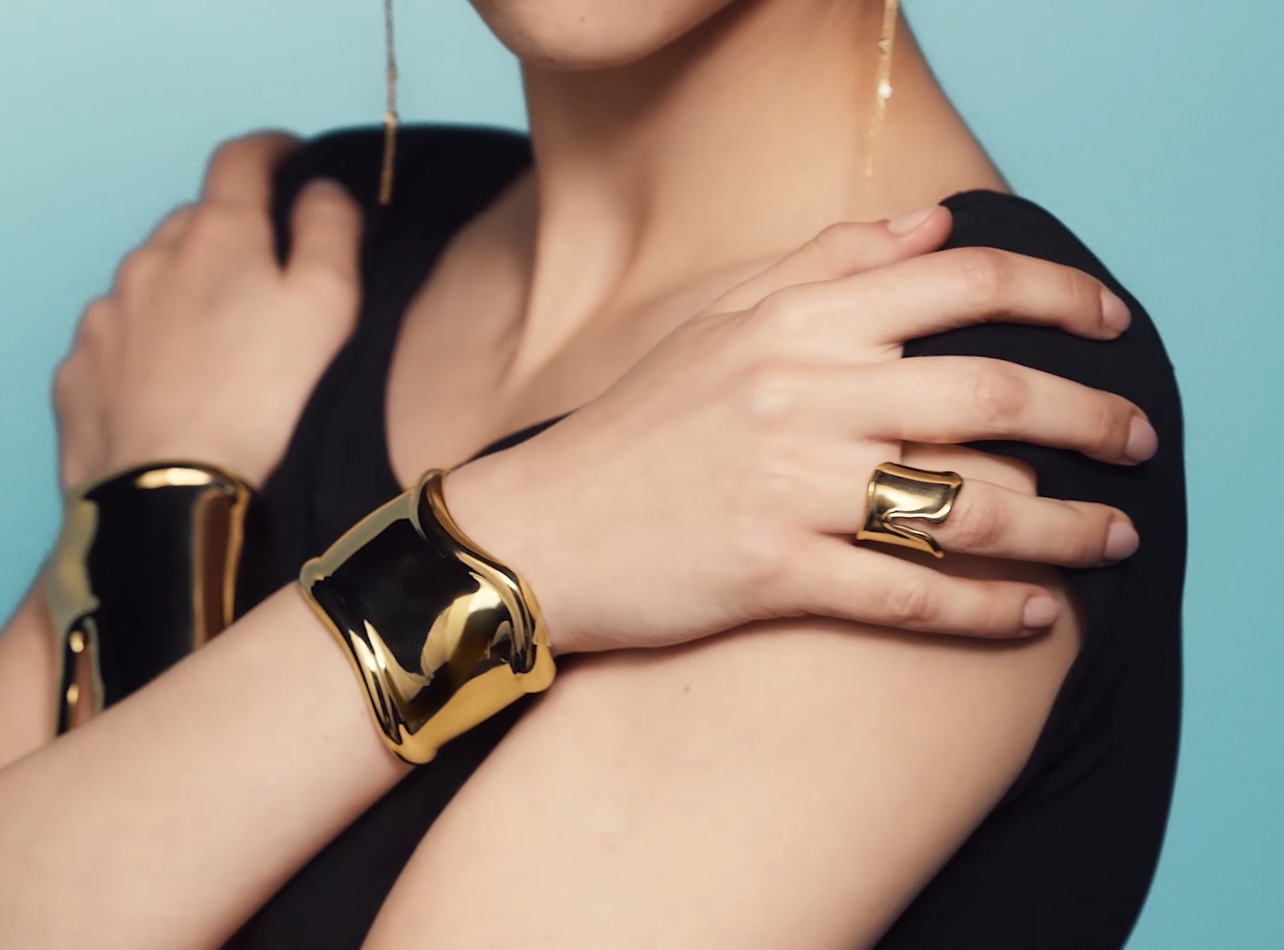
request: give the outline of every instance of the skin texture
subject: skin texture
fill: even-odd
[[[481,12],[524,58],[537,167],[456,238],[408,313],[388,386],[391,459],[404,483],[527,423],[584,405],[569,424],[449,477],[448,500],[462,527],[532,580],[563,652],[654,646],[576,658],[432,827],[387,902],[368,941],[371,947],[850,947],[870,944],[1000,796],[1025,761],[1080,638],[1072,607],[1053,568],[963,556],[930,566],[836,541],[860,516],[851,503],[873,460],[898,454],[912,464],[959,470],[972,481],[940,539],[956,550],[1079,565],[1100,562],[1120,513],[1037,500],[1028,470],[948,445],[994,432],[1071,447],[1122,465],[1153,453],[1153,432],[1127,403],[985,362],[898,362],[900,341],[968,321],[1021,318],[1108,340],[1123,315],[1088,277],[1008,255],[930,254],[949,232],[944,210],[903,231],[881,223],[824,230],[836,220],[879,221],[969,187],[1003,185],[906,40],[878,177],[864,180],[858,130],[867,112],[875,4],[808,0],[535,3],[496,1]],[[52,695],[0,688],[0,945],[47,947],[216,947],[303,862],[405,774],[377,740],[345,662],[289,587],[155,682],[70,736],[47,742]],[[198,207],[177,212],[134,256],[103,305],[92,307],[56,385],[66,480],[178,451],[261,477],[279,458],[299,407],[352,323],[357,219],[342,193],[314,187],[295,211],[296,256],[283,271],[270,260],[265,207],[267,171],[284,144],[269,136],[222,149]],[[34,592],[0,640],[0,683],[48,682],[47,623]],[[1051,597],[1047,631],[1012,642],[985,639],[1023,633],[1025,607]],[[197,378],[227,415],[170,405]],[[447,399],[468,409],[447,420],[422,408]],[[887,410],[856,416],[834,409],[872,403],[888,394]],[[778,494],[718,491],[720,485],[776,485]],[[503,889],[504,913],[495,913],[493,881],[537,883]],[[964,638],[889,631],[882,625],[972,634]],[[265,416],[247,437],[242,398]],[[1041,519],[1058,529],[1022,536],[1017,526]]]
[[[689,0],[612,4],[583,0],[479,0],[472,4],[497,36],[524,62],[554,69],[583,70],[608,68],[635,63],[694,30],[716,13],[732,5],[730,0]]]

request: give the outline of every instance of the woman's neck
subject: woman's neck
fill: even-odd
[[[969,187],[1003,187],[1002,179],[947,101],[903,23],[898,39],[891,99],[871,177],[864,174],[875,93],[882,0],[743,0],[640,63],[609,70],[576,73],[528,66],[524,72],[536,169],[532,188],[519,190],[515,201],[527,204],[529,282],[518,363],[532,370],[602,311],[629,309],[696,281],[782,255],[837,220],[875,220],[930,203]]]

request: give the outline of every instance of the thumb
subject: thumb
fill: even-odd
[[[758,275],[733,288],[713,303],[703,314],[728,313],[750,309],[771,294],[788,286],[835,280],[935,251],[946,241],[952,229],[952,216],[948,209],[934,205],[884,221],[869,223],[840,223],[828,227],[811,240]]]
[[[292,247],[286,275],[296,280],[327,279],[355,290],[359,282],[358,258],[363,222],[360,208],[340,185],[330,180],[318,179],[308,184],[299,195],[291,215]]]

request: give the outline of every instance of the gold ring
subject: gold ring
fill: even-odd
[[[943,558],[944,552],[929,532],[898,523],[896,519],[917,519],[940,525],[947,519],[964,481],[957,473],[922,470],[887,461],[874,470],[867,487],[867,506],[864,524],[855,536],[858,541],[871,541],[904,547]]]

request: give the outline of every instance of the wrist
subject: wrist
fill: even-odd
[[[114,445],[103,462],[91,476],[92,479],[101,479],[126,469],[153,466],[159,467],[169,462],[211,467],[219,470],[257,491],[275,466],[275,461],[256,458],[252,453],[200,439],[168,439],[147,443]]]
[[[467,536],[446,509],[441,489],[444,471],[433,468],[412,488],[364,517],[320,556],[305,563],[300,572],[300,590],[339,646],[348,654],[353,671],[364,686],[373,720],[389,750],[409,763],[421,764],[433,760],[441,746],[525,696],[548,689],[557,673],[537,601],[525,580]]]
[[[469,538],[520,575],[532,589],[547,625],[550,648],[555,655],[584,650],[583,624],[577,620],[574,571],[559,559],[559,525],[564,523],[552,512],[548,501],[533,488],[541,483],[532,454],[512,449],[478,459],[450,472],[444,483],[444,500],[452,518]]]

